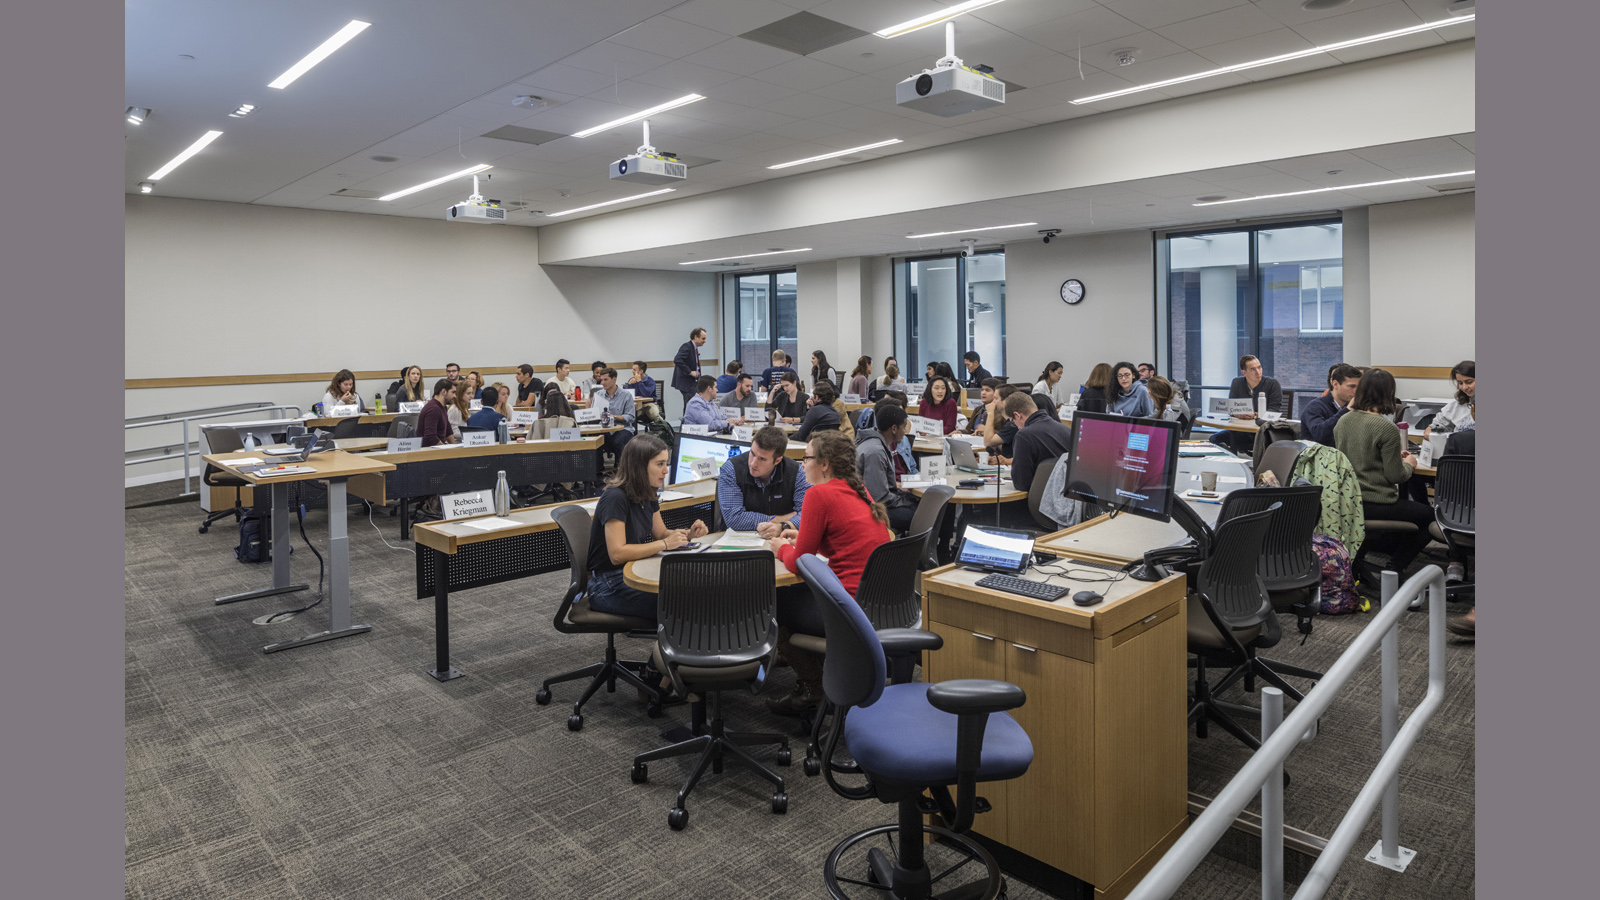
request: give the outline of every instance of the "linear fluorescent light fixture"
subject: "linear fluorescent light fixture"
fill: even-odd
[[[200,138],[156,171],[149,176],[148,180],[153,182],[161,179],[197,153],[223,134],[223,132],[213,130],[207,132]]]
[[[677,189],[666,188],[631,196],[610,200],[564,211],[549,213],[546,217],[557,217],[628,202],[675,191]]]
[[[1274,64],[1427,31],[1475,20],[1475,13],[1449,19],[1315,47],[1295,52],[1208,70],[1193,74],[1072,100],[1072,104],[1077,105],[1096,102],[1142,92]]]
[[[879,30],[875,34],[880,37],[891,38],[914,32],[923,28],[942,23],[963,14],[1002,2],[1002,0],[967,0],[969,1],[947,7],[939,12],[933,13]]]
[[[283,89],[310,70],[372,24],[357,20],[353,20],[278,77],[267,85],[271,88]]]
[[[256,107],[252,104],[242,104],[234,111],[229,113],[229,117],[242,118],[248,116]]]
[[[650,117],[657,114],[705,99],[701,94],[690,94],[662,104],[576,133],[572,137],[583,138],[619,126]]]
[[[151,110],[147,108],[127,107],[125,114],[126,121],[130,124],[137,125],[141,125],[150,114]]]
[[[741,260],[768,256],[810,251],[813,248],[800,248],[796,249],[772,251],[717,258],[683,262],[677,263],[681,266],[704,264],[734,260]]]
[[[891,145],[901,143],[902,139],[892,139],[870,144],[774,165],[767,167],[771,169],[780,169],[840,157],[854,153]]]
[[[1256,200],[1272,199],[1330,192],[1353,190],[1371,187],[1417,182],[1434,181],[1464,176],[1475,175],[1475,169],[1465,171],[1395,179],[1364,183],[1248,197],[1193,203],[1196,207],[1219,205]]]
[[[907,235],[907,239],[916,239],[961,234],[965,234],[985,231],[1038,225],[1037,221],[1021,223],[948,231],[911,235]]]
[[[478,173],[494,167],[487,164],[481,164],[398,191],[376,198],[381,201],[391,201],[444,183],[458,178]]]

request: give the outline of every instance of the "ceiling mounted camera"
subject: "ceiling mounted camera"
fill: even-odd
[[[1061,233],[1061,229],[1045,229],[1038,231],[1042,236],[1043,243],[1048,244],[1053,237]]]

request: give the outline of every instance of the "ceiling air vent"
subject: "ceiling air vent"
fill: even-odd
[[[801,12],[738,36],[745,39],[786,50],[801,55],[808,55],[850,40],[865,36],[868,32],[807,12]]]
[[[507,125],[482,135],[481,137],[539,145],[564,137],[562,134],[522,127]]]
[[[381,194],[375,191],[355,189],[348,188],[339,190],[330,195],[340,197],[360,199],[377,199]]]
[[[1431,189],[1441,193],[1475,189],[1475,180],[1471,180],[1436,184],[1427,184]]]

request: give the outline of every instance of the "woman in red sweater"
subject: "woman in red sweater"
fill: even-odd
[[[797,559],[805,553],[821,556],[853,597],[872,551],[891,539],[885,507],[872,501],[857,473],[854,444],[839,431],[821,431],[812,436],[802,461],[809,486],[803,503],[799,534],[769,540],[770,550],[792,571],[797,571]],[[796,674],[797,684],[791,695],[767,702],[770,709],[778,715],[811,715],[822,697],[822,657],[791,646],[790,636],[796,633],[823,636],[822,620],[808,586],[780,591],[778,614],[780,648]]]
[[[942,377],[934,377],[928,384],[919,404],[919,414],[924,417],[941,421],[944,434],[949,434],[957,430],[957,420],[959,400],[948,381]]]

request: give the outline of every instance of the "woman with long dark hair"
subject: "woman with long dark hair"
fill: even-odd
[[[540,420],[548,419],[552,420],[550,427],[571,427],[575,422],[570,404],[567,400],[560,387],[551,381],[540,402],[539,415]]]
[[[1137,367],[1130,362],[1118,362],[1113,367],[1113,381],[1108,399],[1108,406],[1111,411],[1131,417],[1149,417],[1152,412],[1152,405],[1145,385],[1138,380]]]
[[[1092,369],[1080,390],[1080,399],[1077,408],[1087,412],[1106,412],[1113,383],[1112,367],[1105,363],[1098,363]]]
[[[342,369],[333,376],[322,400],[324,415],[328,415],[334,406],[345,405],[354,405],[364,412],[366,408],[356,387],[355,375],[348,369]]]
[[[1450,375],[1457,388],[1453,398],[1435,417],[1424,434],[1445,433],[1466,430],[1474,427],[1473,399],[1475,394],[1475,360],[1462,360],[1451,369]]]
[[[840,384],[837,371],[829,365],[824,351],[816,349],[811,356],[812,365],[811,372],[811,381],[814,392],[816,384],[824,380],[833,384],[836,390]]]
[[[957,430],[957,419],[959,412],[959,400],[949,381],[941,377],[934,377],[929,383],[919,402],[919,415],[941,422],[942,434],[949,434]]]
[[[1399,534],[1370,532],[1356,556],[1364,561],[1355,573],[1368,597],[1376,596],[1379,571],[1363,554],[1374,547],[1390,551],[1389,567],[1404,578],[1406,570],[1431,539],[1427,526],[1435,520],[1433,510],[1425,503],[1401,497],[1398,485],[1409,480],[1417,463],[1404,436],[1389,417],[1399,409],[1393,375],[1382,368],[1370,368],[1362,375],[1348,411],[1334,426],[1334,445],[1349,461],[1360,485],[1364,518],[1370,520],[1407,521],[1417,525],[1416,532]]]
[[[658,494],[670,471],[670,452],[665,443],[651,433],[635,435],[623,448],[617,467],[597,503],[592,521],[587,562],[589,576],[587,592],[590,608],[597,612],[649,619],[656,618],[657,596],[631,587],[624,582],[623,570],[626,563],[650,557],[666,550],[672,550],[708,532],[705,523],[697,519],[689,529],[667,529],[659,512]]]
[[[1064,370],[1063,364],[1058,361],[1050,361],[1045,367],[1032,389],[1031,394],[1043,394],[1049,397],[1054,405],[1058,407],[1064,404],[1067,398],[1066,388],[1063,382]]]
[[[845,392],[863,398],[868,394],[869,378],[872,368],[872,357],[863,355],[859,357],[856,365],[851,374],[848,388]]]

